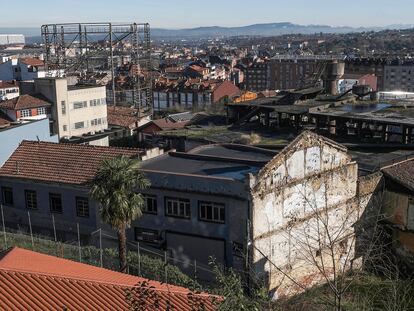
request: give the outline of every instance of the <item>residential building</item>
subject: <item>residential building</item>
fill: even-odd
[[[43,60],[36,58],[28,57],[23,58],[12,58],[7,60],[6,62],[0,63],[0,80],[7,81],[17,80],[18,81],[30,81],[39,78],[45,77],[46,73]]]
[[[39,120],[16,122],[6,119],[3,120],[0,115],[0,166],[7,160],[23,140],[53,142],[57,143],[58,139],[57,135],[51,135],[50,128],[50,123],[48,118],[44,118]],[[2,120],[6,121],[2,123]]]
[[[34,92],[42,95],[52,104],[51,109],[51,117],[53,120],[53,132],[58,134],[60,140],[71,142],[87,143],[93,145],[97,145],[108,146],[109,142],[108,135],[105,131],[108,127],[107,118],[106,91],[105,86],[91,85],[68,85],[67,78],[41,78],[34,81]]]
[[[205,80],[209,78],[210,72],[210,68],[206,67],[202,67],[194,64],[195,65],[190,65],[189,67],[185,68],[184,73],[186,77],[191,78],[199,78]]]
[[[173,306],[174,310],[187,311],[194,311],[194,299],[206,311],[212,311],[217,310],[222,297],[201,293],[193,293],[189,289],[118,272],[28,250],[15,247],[0,253],[0,307],[5,310],[102,310],[106,311],[119,310],[129,310],[133,309],[126,298],[127,291],[137,294],[136,299],[140,307],[159,305],[160,310],[168,310]],[[143,293],[141,297],[138,293]]]
[[[358,165],[352,161],[345,148],[327,139],[306,131],[280,152],[260,148],[229,144],[200,146],[185,153],[173,151],[141,162],[141,170],[151,182],[151,187],[143,191],[145,199],[144,216],[133,222],[127,233],[129,241],[138,241],[155,250],[168,251],[176,264],[181,266],[187,273],[192,273],[186,264],[195,260],[199,266],[208,265],[210,256],[214,256],[218,262],[242,272],[245,268],[247,259],[255,274],[264,278],[269,289],[282,295],[291,293],[292,285],[271,263],[275,263],[300,283],[312,285],[320,279],[318,272],[299,257],[294,237],[312,220],[318,210],[329,211],[330,222],[334,225],[342,222],[345,212],[351,211],[353,221],[345,226],[343,240],[351,239],[355,234],[352,225],[371,199],[372,191],[366,190],[361,197],[357,185],[364,182],[358,176]],[[27,225],[27,210],[31,213],[32,228],[52,233],[51,214],[55,215],[55,224],[58,231],[69,240],[75,232],[75,224],[79,222],[82,238],[88,240],[88,234],[99,228],[109,230],[99,219],[98,205],[88,196],[87,181],[94,176],[98,163],[102,158],[122,154],[133,157],[139,153],[135,150],[73,145],[30,142],[23,142],[0,170],[0,184],[4,206],[6,223],[23,228]],[[210,279],[212,274],[200,272],[200,278]],[[57,195],[57,201],[49,201],[52,195]],[[287,239],[286,234],[291,235],[292,239]]]
[[[160,79],[155,85],[153,89],[154,110],[158,111],[167,110],[175,107],[190,108],[200,108],[230,101],[235,96],[239,95],[240,91],[231,81],[208,80],[192,79],[173,81]]]
[[[14,122],[18,121],[29,120],[41,119],[50,117],[51,113],[51,103],[46,100],[41,95],[37,94],[37,96],[26,95],[22,95],[2,102],[0,102],[0,110],[6,115]]]
[[[395,61],[389,64],[385,65],[384,70],[384,82],[383,91],[395,91],[414,92],[414,62],[402,62],[400,63]]]
[[[377,76],[377,91],[384,91],[385,66],[387,60],[383,58],[345,58],[345,74],[355,74],[362,75],[369,74]]]
[[[153,143],[153,139],[155,135],[160,133],[160,132],[173,130],[182,129],[188,124],[188,121],[177,121],[168,117],[165,118],[153,120],[143,125],[137,129],[138,141],[144,141],[148,143]]]
[[[0,102],[5,100],[12,99],[19,96],[20,94],[19,90],[19,86],[15,83],[11,82],[0,81]]]
[[[149,122],[150,122],[150,116],[148,115],[139,116],[138,109],[133,108],[129,107],[117,106],[108,106],[107,109],[108,125],[111,131],[110,139],[114,140],[133,136],[136,132],[138,128]]]
[[[315,83],[314,78],[317,74],[319,68],[324,60],[318,57],[310,55],[311,56],[300,56],[274,57],[269,63],[269,84],[267,89],[272,90],[277,90],[296,89],[305,87],[310,84]]]
[[[245,82],[246,90],[253,91],[263,91],[269,89],[270,85],[269,84],[269,66],[267,61],[258,61],[247,67],[246,72],[245,78]]]

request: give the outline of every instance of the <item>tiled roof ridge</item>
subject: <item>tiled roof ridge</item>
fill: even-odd
[[[4,252],[3,256],[0,255],[0,270],[6,271],[13,272],[25,273],[33,275],[40,275],[63,279],[83,281],[93,283],[98,283],[116,286],[129,287],[136,287],[136,285],[129,284],[120,282],[111,282],[107,281],[88,278],[86,277],[61,275],[53,273],[44,272],[38,272],[26,269],[22,269],[10,267],[1,267],[1,261],[6,258],[14,255],[13,251],[24,251],[33,252],[33,251],[18,247],[14,247]],[[150,286],[155,285],[167,287],[169,289],[161,289],[167,292],[184,293],[188,293],[192,291],[184,287],[169,284],[129,274],[126,274],[116,271],[83,263],[60,257],[50,255],[42,253],[38,253],[34,252],[35,254],[50,258],[54,260],[59,260],[63,263],[84,265],[93,269],[97,269],[111,273],[115,273],[121,276],[125,276],[138,279],[136,283],[148,281]],[[160,288],[153,286],[158,290]],[[170,289],[172,286],[172,290]],[[181,291],[177,289],[181,289]]]
[[[105,146],[87,145],[82,145],[70,143],[62,142],[57,142],[59,143],[53,142],[42,141],[30,140],[23,140],[20,144],[20,145],[25,144],[38,144],[49,145],[70,146],[74,148],[80,148],[78,147],[85,148],[93,149],[110,150],[108,149],[123,151],[121,150],[130,151],[138,151],[138,152],[142,151],[142,150],[138,148],[128,147]]]
[[[6,268],[0,267],[0,271],[4,271],[7,273],[19,273],[28,274],[34,276],[44,277],[48,277],[61,280],[68,280],[72,281],[104,285],[122,287],[135,288],[140,286],[140,283],[148,282],[148,287],[160,292],[164,292],[174,294],[188,295],[190,293],[197,296],[202,297],[214,297],[216,296],[206,293],[198,293],[194,292],[187,288],[169,284],[137,276],[131,275],[127,275],[129,276],[137,278],[136,284],[132,285],[127,283],[106,281],[87,278],[85,277],[60,275],[52,273],[42,272],[36,272],[29,270],[13,268]],[[118,272],[104,268],[99,268],[112,273]],[[63,258],[59,259],[67,260]],[[161,286],[163,287],[156,287]]]

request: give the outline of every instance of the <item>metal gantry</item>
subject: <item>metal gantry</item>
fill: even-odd
[[[115,105],[132,105],[138,109],[139,115],[141,112],[148,113],[152,109],[151,52],[150,25],[146,23],[142,24],[135,23],[127,24],[103,23],[68,23],[64,24],[48,24],[41,27],[42,36],[45,54],[45,66],[48,77],[75,77],[80,84],[90,82],[91,77],[102,76],[107,76],[108,103]]]

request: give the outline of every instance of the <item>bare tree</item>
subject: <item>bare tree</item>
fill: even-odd
[[[378,243],[378,223],[383,216],[381,210],[382,197],[372,197],[372,202],[363,211],[359,202],[351,201],[339,206],[328,206],[326,194],[324,204],[320,204],[315,195],[302,193],[308,214],[303,220],[293,221],[285,231],[286,238],[293,247],[291,256],[293,273],[295,269],[304,269],[312,275],[312,283],[317,284],[325,283],[329,290],[330,294],[324,302],[329,308],[338,311],[343,310],[343,297],[353,283],[358,274],[356,272],[361,270],[377,251]]]

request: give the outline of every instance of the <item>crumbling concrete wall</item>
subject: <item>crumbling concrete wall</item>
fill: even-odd
[[[348,241],[353,235],[353,226],[360,214],[357,196],[358,169],[356,163],[352,161],[345,148],[329,140],[309,132],[305,132],[273,159],[251,180],[252,206],[252,237],[253,241],[252,260],[257,274],[266,276],[270,290],[275,291],[277,295],[290,295],[303,289],[298,284],[308,287],[324,279],[312,261],[319,260],[326,255],[317,248],[326,243],[327,235],[322,228],[321,221],[329,232],[337,235],[337,240],[342,242],[335,246],[335,261],[339,262],[344,255],[344,248],[353,253],[352,247],[348,247]],[[329,263],[326,268],[328,275],[330,268]]]

